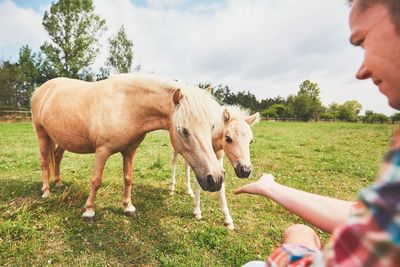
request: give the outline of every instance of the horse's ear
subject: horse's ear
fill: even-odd
[[[183,97],[182,92],[181,94],[181,89],[176,89],[173,93],[173,101],[175,105],[178,105]]]
[[[260,115],[258,112],[254,114],[247,117],[245,118],[247,119],[245,119],[247,123],[251,126],[252,126],[260,121]]]
[[[208,94],[212,94],[212,86],[210,85],[208,85],[205,89]]]
[[[225,108],[223,112],[223,118],[224,124],[227,124],[230,120],[230,115],[229,111]]]

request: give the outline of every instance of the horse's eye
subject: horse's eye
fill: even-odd
[[[232,143],[232,141],[233,141],[231,137],[227,136],[225,136],[225,139],[228,144]]]
[[[214,130],[215,126],[216,125],[212,125],[211,130]]]
[[[181,130],[181,134],[185,137],[188,137],[189,135],[189,133],[187,129],[186,128],[182,128]]]

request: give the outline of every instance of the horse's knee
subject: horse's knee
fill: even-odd
[[[45,159],[41,159],[40,162],[41,167],[43,168],[47,168],[49,165],[49,160]]]
[[[101,185],[101,179],[93,179],[92,182],[92,188],[96,190],[98,190],[98,189]]]
[[[132,184],[132,177],[131,176],[127,177],[125,175],[124,180],[125,186],[131,186]]]

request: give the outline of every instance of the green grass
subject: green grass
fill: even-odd
[[[0,266],[55,265],[122,266],[132,265],[195,266],[238,266],[250,260],[265,259],[280,242],[284,228],[303,221],[269,200],[253,196],[233,196],[232,191],[239,186],[255,180],[264,172],[272,172],[280,183],[307,191],[354,201],[359,190],[374,181],[381,160],[394,130],[393,125],[374,125],[339,123],[287,123],[263,122],[254,128],[255,141],[251,146],[254,169],[252,178],[245,180],[235,178],[233,170],[226,159],[227,180],[226,186],[228,204],[236,226],[233,232],[223,227],[223,216],[219,209],[218,194],[202,193],[203,220],[195,220],[192,216],[192,199],[185,194],[183,162],[181,158],[178,165],[178,182],[175,196],[169,196],[168,189],[170,172],[171,148],[166,132],[159,131],[149,134],[142,144],[134,165],[133,203],[137,209],[138,217],[128,218],[123,215],[122,198],[123,192],[122,160],[119,154],[112,156],[107,163],[102,186],[98,193],[96,204],[96,223],[87,225],[81,218],[83,207],[89,192],[93,160],[93,155],[79,155],[66,152],[61,167],[63,187],[57,189],[52,182],[52,196],[48,199],[40,199],[41,176],[36,138],[31,123],[0,123]],[[327,235],[321,233],[323,240],[327,241]]]

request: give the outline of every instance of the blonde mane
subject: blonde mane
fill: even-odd
[[[176,107],[172,117],[172,121],[176,128],[187,127],[194,124],[199,123],[209,122],[210,126],[214,125],[222,121],[222,108],[217,102],[214,97],[207,93],[200,88],[192,86],[180,84],[178,88],[180,88],[184,97]]]
[[[229,111],[231,118],[231,120],[242,120],[249,116],[249,111],[238,106],[234,106],[226,105],[222,107],[226,109]]]
[[[119,74],[111,76],[107,79],[116,79],[130,81],[134,79],[138,82],[143,82],[150,88],[154,87],[163,88],[172,92],[177,89],[181,89],[183,97],[178,105],[176,105],[171,119],[173,125],[177,128],[186,128],[199,123],[209,122],[210,125],[215,125],[222,122],[222,108],[215,99],[214,97],[201,88],[182,83],[166,78],[152,74],[130,74]]]

